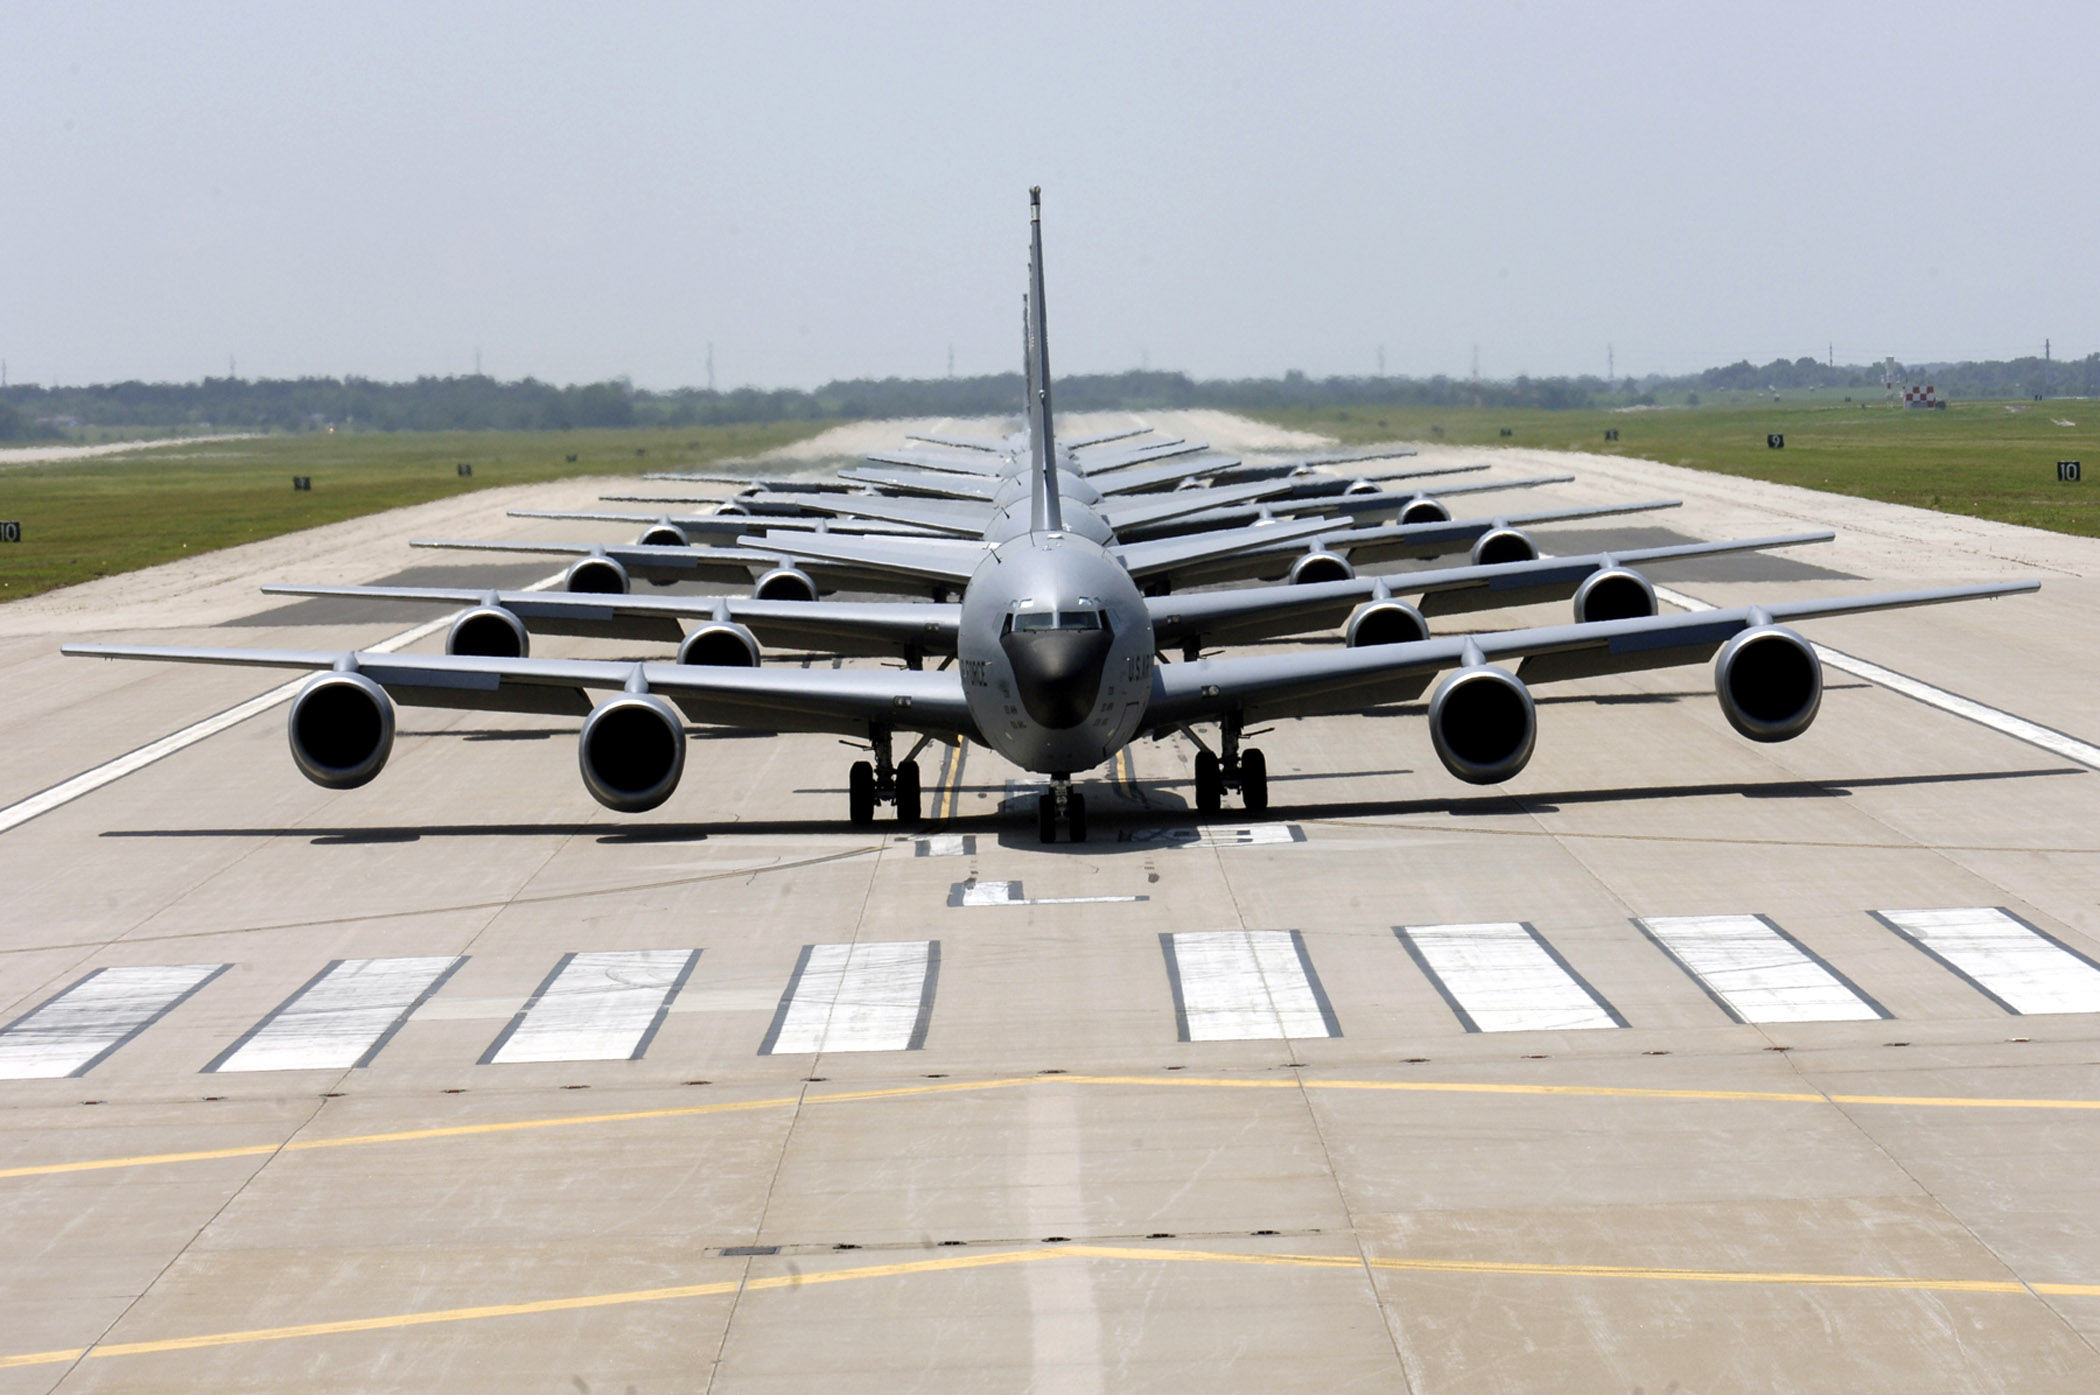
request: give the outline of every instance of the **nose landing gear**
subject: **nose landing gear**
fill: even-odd
[[[856,761],[849,768],[848,788],[849,820],[854,826],[868,826],[874,822],[877,805],[886,803],[895,805],[899,824],[917,824],[924,818],[920,769],[915,758],[893,763],[888,732],[879,731],[872,734],[873,761]]]
[[[1240,748],[1244,719],[1232,715],[1221,724],[1220,740],[1222,756],[1200,746],[1194,764],[1195,801],[1198,812],[1215,813],[1221,809],[1225,792],[1230,789],[1238,790],[1244,808],[1249,812],[1262,812],[1268,808],[1268,775],[1265,756],[1258,748]]]
[[[1084,796],[1073,789],[1069,773],[1052,774],[1049,786],[1039,798],[1037,806],[1039,842],[1049,844],[1056,842],[1058,820],[1062,818],[1066,824],[1070,841],[1077,843],[1087,841],[1086,807]]]

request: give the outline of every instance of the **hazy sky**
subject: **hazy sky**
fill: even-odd
[[[0,353],[12,382],[191,378],[354,373],[383,378],[472,371],[575,382],[626,373],[644,387],[703,383],[712,342],[719,385],[810,386],[838,376],[938,376],[1015,368],[1028,185],[1044,185],[1054,360],[1060,373],[1164,366],[1206,376],[1373,372],[1441,373],[1497,375],[1598,372],[1686,371],[1747,356],[1925,360],[2100,349],[2098,6],[1889,4],[841,5],[57,4],[0,0]]]

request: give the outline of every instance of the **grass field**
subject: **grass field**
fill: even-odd
[[[508,433],[354,433],[271,436],[252,440],[169,446],[133,455],[61,463],[0,466],[0,519],[20,522],[24,541],[0,544],[0,599],[15,599],[58,587],[339,520],[479,489],[571,476],[711,465],[813,435],[829,422],[771,426]],[[293,490],[294,475],[311,477],[311,492]],[[472,466],[471,478],[458,475],[460,463]]]
[[[1311,412],[1261,413],[1262,419],[1359,443],[1400,439],[1574,450],[1629,456],[2088,536],[2100,536],[2100,401],[1958,402],[1943,410],[1908,410],[1883,404],[1878,394],[1863,407],[1821,394],[1778,401],[1714,403],[1616,411],[1552,411],[1400,406]],[[2075,485],[2057,482],[2056,461],[2080,459],[2091,478]],[[1768,449],[1767,433],[1783,434],[1784,449]],[[1616,443],[1604,440],[1610,428],[1620,433]]]

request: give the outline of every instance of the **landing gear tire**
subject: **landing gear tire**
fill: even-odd
[[[895,803],[898,822],[905,824],[916,824],[922,821],[922,804],[920,770],[916,760],[906,760],[895,767]]]
[[[1217,812],[1221,807],[1224,787],[1220,762],[1215,754],[1207,750],[1201,750],[1196,755],[1194,765],[1195,801],[1198,811],[1208,813]]]
[[[874,822],[876,798],[874,768],[870,762],[860,761],[852,764],[849,770],[849,822],[855,826],[868,826]]]
[[[1057,816],[1055,802],[1051,794],[1046,790],[1040,797],[1037,805],[1039,842],[1046,845],[1055,843]]]
[[[1259,749],[1250,748],[1242,751],[1240,767],[1240,785],[1243,807],[1250,812],[1262,812],[1268,808],[1268,777],[1265,756]]]
[[[1086,806],[1083,795],[1075,791],[1069,796],[1066,814],[1068,837],[1071,842],[1082,843],[1087,840]]]

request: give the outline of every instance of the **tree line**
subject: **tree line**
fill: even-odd
[[[1017,411],[1024,388],[1019,373],[958,378],[845,380],[813,389],[645,390],[621,380],[562,386],[528,378],[506,383],[480,374],[387,383],[358,377],[284,379],[207,378],[195,383],[128,382],[74,387],[16,384],[0,390],[0,440],[50,439],[78,427],[294,432],[332,427],[378,431],[503,430],[697,426],[937,415],[995,415]],[[1203,406],[1231,410],[1277,410],[1389,405],[1527,407],[1557,410],[1692,399],[1701,391],[1823,388],[1872,393],[1882,389],[1882,366],[1836,365],[1805,357],[1756,365],[1746,360],[1690,375],[1617,380],[1585,376],[1480,381],[1454,377],[1343,376],[1316,378],[1295,371],[1267,379],[1197,380],[1179,372],[1142,371],[1062,377],[1057,382],[1058,405],[1064,410],[1160,410]],[[1945,398],[2088,396],[2100,388],[2100,353],[2079,360],[2047,362],[2039,358],[1909,366],[1898,371],[1904,382],[1931,382]]]

